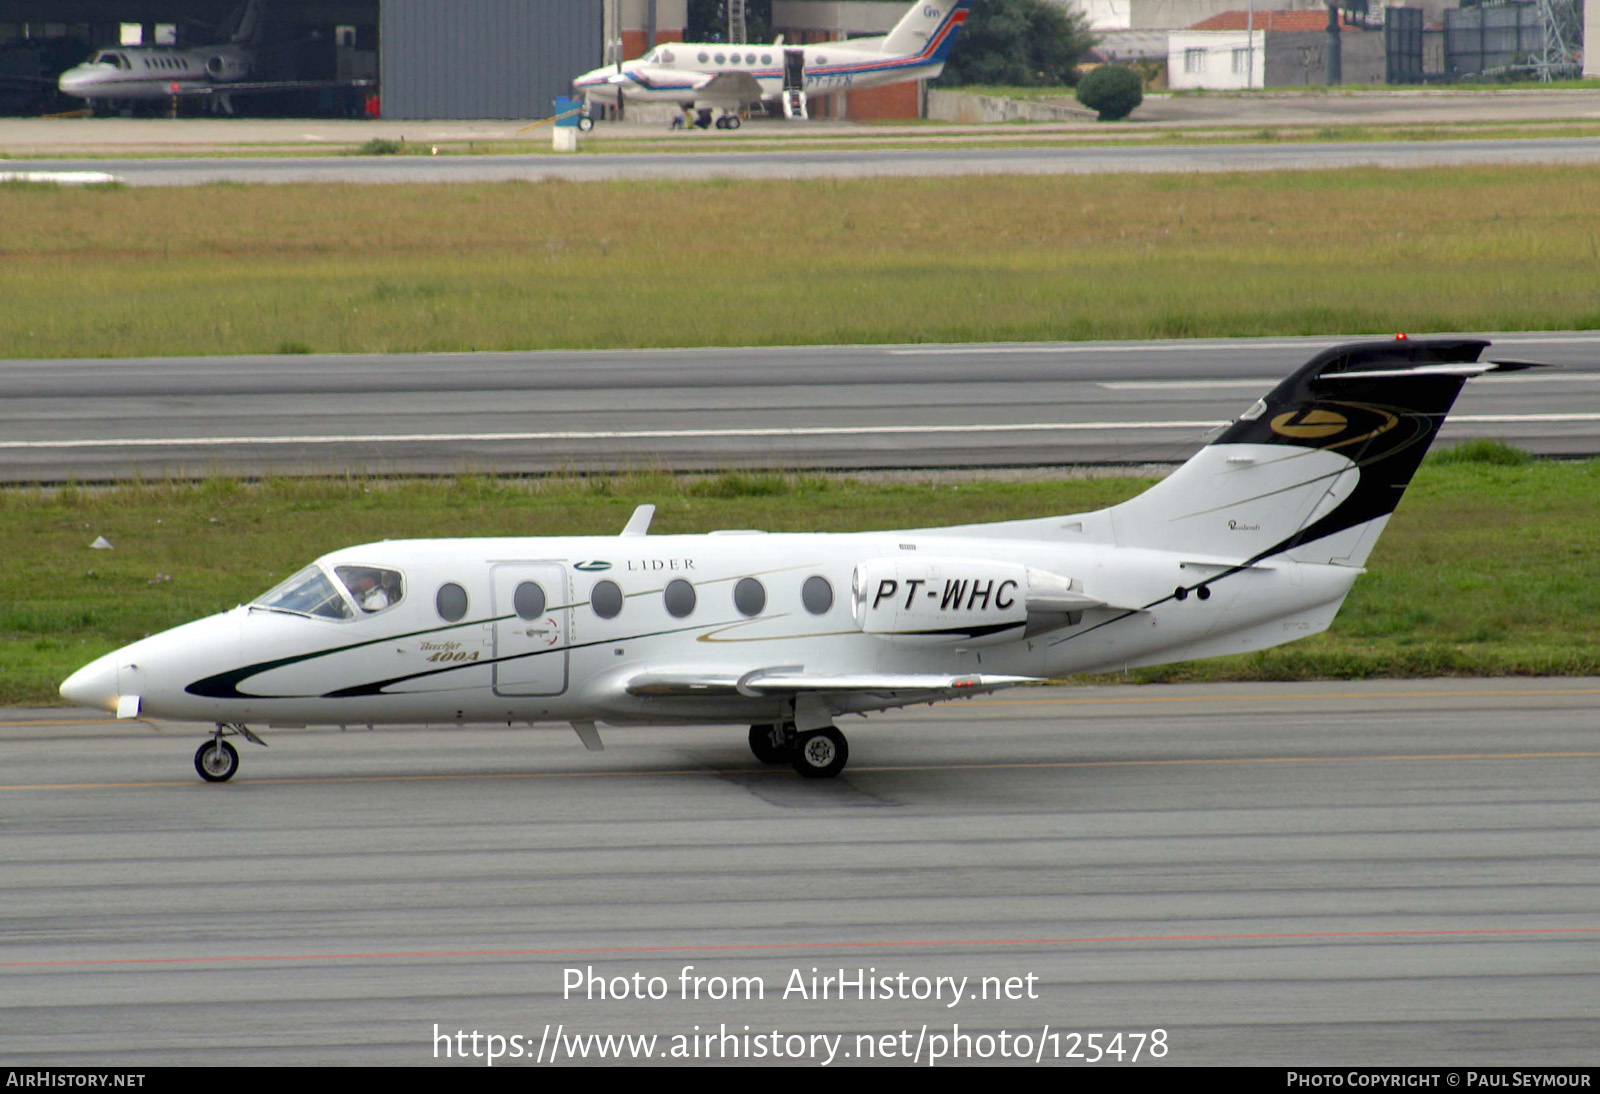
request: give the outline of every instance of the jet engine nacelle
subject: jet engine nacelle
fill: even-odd
[[[208,74],[214,81],[235,81],[243,79],[249,74],[250,65],[243,57],[231,54],[217,53],[208,58],[205,65]]]
[[[852,577],[852,613],[857,626],[864,632],[901,644],[974,646],[1003,642],[1022,637],[1031,613],[1063,613],[1101,604],[1081,593],[1073,580],[1019,563],[992,560],[909,556],[870,560],[857,566]]]

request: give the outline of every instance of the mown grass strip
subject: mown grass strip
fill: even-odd
[[[880,484],[817,477],[731,474],[702,480],[655,474],[609,478],[505,480],[472,476],[426,483],[351,479],[137,484],[111,489],[0,490],[0,704],[54,704],[60,679],[91,658],[139,637],[247,600],[325,551],[366,541],[414,536],[615,534],[641,501],[660,506],[652,533],[689,533],[733,526],[795,531],[905,528],[1073,512],[1109,505],[1148,486],[1149,480],[1118,478],[1036,483]],[[1600,551],[1600,462],[1505,462],[1486,449],[1453,462],[1430,461],[1419,474],[1330,633],[1263,653],[1137,672],[1139,680],[1212,679],[1254,680],[1455,674],[1592,674],[1600,672]],[[88,547],[101,534],[114,545],[110,551]]]
[[[399,352],[672,346],[984,341],[1319,334],[1325,332],[1600,328],[1600,173],[1587,168],[1515,168],[1198,175],[580,184],[558,182],[435,186],[287,186],[80,190],[0,184],[0,354],[16,357],[324,352]]]

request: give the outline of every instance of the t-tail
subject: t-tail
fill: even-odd
[[[255,43],[261,30],[260,7],[260,0],[247,0],[236,11],[233,28],[228,40],[230,44],[247,45]]]
[[[1279,555],[1298,562],[1362,567],[1467,379],[1490,371],[1532,367],[1519,362],[1479,362],[1488,341],[1467,339],[1401,339],[1348,344],[1322,351],[1257,402],[1176,472],[1147,492],[1109,510],[1117,545],[1186,552],[1249,566]]]
[[[969,13],[970,0],[929,0],[913,5],[883,40],[882,53],[905,56],[918,64],[941,64],[946,60]]]

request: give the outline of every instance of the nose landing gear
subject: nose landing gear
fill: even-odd
[[[253,743],[266,747],[266,742],[243,725],[236,723],[218,723],[211,739],[203,743],[195,754],[194,761],[195,769],[202,779],[209,782],[225,782],[232,778],[239,766],[238,751],[222,738],[231,732],[242,736]]]

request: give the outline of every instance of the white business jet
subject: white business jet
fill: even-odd
[[[189,48],[170,46],[107,46],[95,51],[90,59],[61,73],[57,83],[61,93],[86,100],[93,107],[120,103],[205,97],[223,113],[233,113],[233,95],[369,85],[368,80],[259,80],[260,58],[255,46],[261,31],[260,0],[248,0],[237,11],[231,35],[224,44]]]
[[[1169,478],[1130,501],[1099,511],[1000,523],[873,533],[647,535],[653,506],[641,506],[618,537],[438,539],[369,543],[328,554],[247,605],[144,639],[90,663],[61,685],[65,699],[132,717],[214,722],[194,761],[204,780],[228,780],[240,762],[228,734],[260,743],[251,726],[506,723],[569,723],[589,748],[600,748],[599,724],[747,724],[754,756],[817,779],[838,775],[849,755],[836,718],[987,692],[1090,670],[1112,670],[1263,649],[1327,629],[1466,379],[1523,363],[1479,361],[1485,340],[1405,339],[1343,345],[1320,353],[1249,408]]]
[[[917,0],[887,35],[800,46],[784,46],[781,38],[768,46],[719,43],[669,43],[654,47],[638,59],[599,68],[578,77],[572,86],[588,100],[614,105],[620,101],[674,103],[700,112],[700,126],[708,124],[712,110],[722,110],[715,123],[718,128],[739,128],[739,112],[752,103],[781,100],[787,118],[807,117],[807,95],[868,88],[908,80],[933,78],[940,74],[970,7],[970,0]]]

